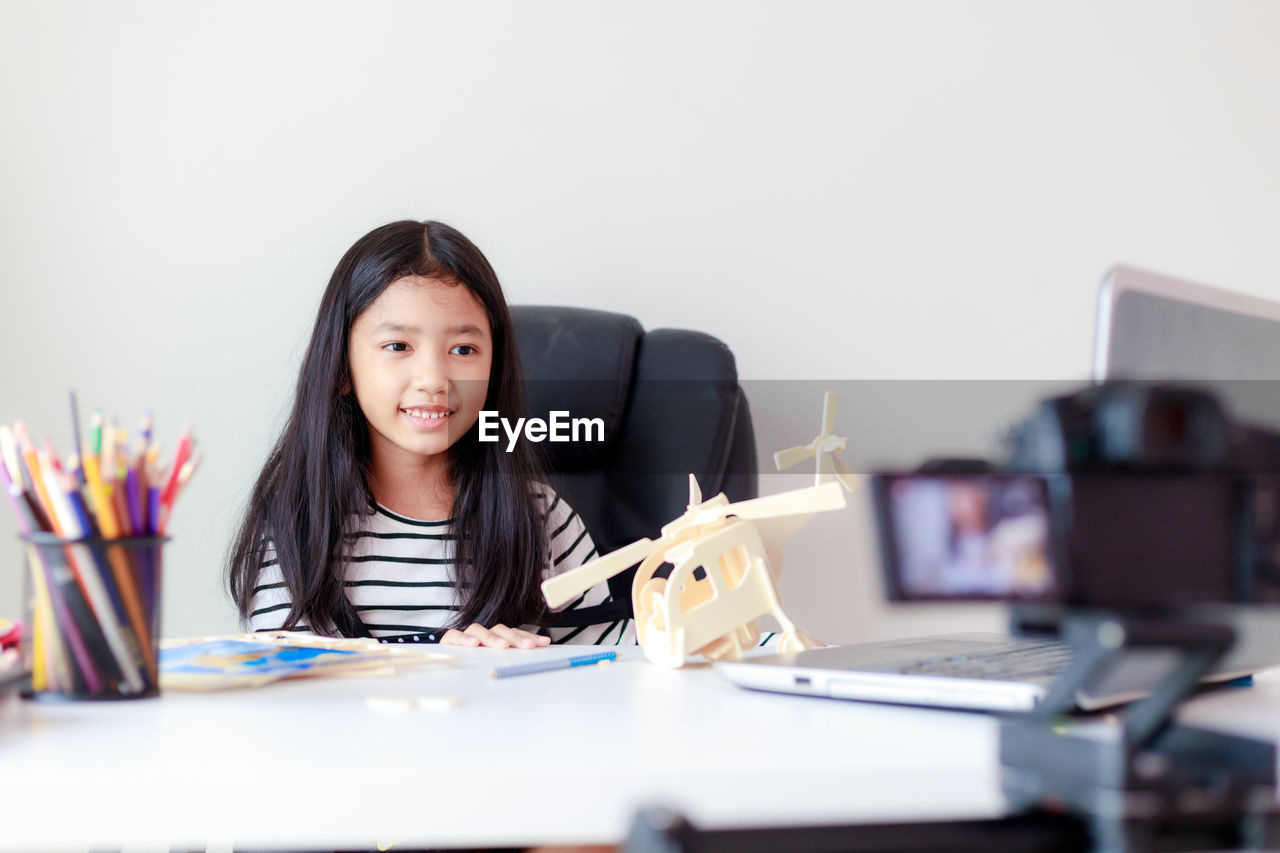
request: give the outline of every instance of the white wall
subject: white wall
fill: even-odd
[[[438,218],[460,227],[490,256],[513,302],[565,303],[629,312],[647,325],[706,329],[727,341],[745,378],[1083,378],[1088,367],[1095,282],[1117,260],[1279,299],[1280,144],[1280,5],[1264,2],[777,2],[33,3],[0,0],[0,358],[0,422],[18,419],[68,445],[67,389],[135,424],[144,407],[154,407],[165,439],[194,417],[207,461],[173,521],[164,621],[169,635],[232,630],[237,626],[218,574],[230,527],[281,418],[320,292],[341,252],[368,228],[399,217]],[[790,550],[783,592],[795,617],[823,637],[843,640],[997,622],[991,609],[889,616],[879,603],[865,517],[853,511],[813,522]],[[19,549],[0,547],[0,614],[19,611]],[[756,409],[762,436],[776,434],[781,413]],[[12,540],[13,522],[3,515],[0,542]],[[795,482],[767,478],[766,492]]]

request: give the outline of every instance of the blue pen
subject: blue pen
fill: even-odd
[[[589,665],[616,660],[617,652],[610,651],[577,656],[557,660],[495,668],[490,671],[490,678],[503,678]]]

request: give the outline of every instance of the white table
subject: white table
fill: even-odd
[[[620,841],[639,806],[669,804],[701,824],[718,827],[999,815],[996,721],[982,716],[753,693],[732,686],[703,665],[673,672],[650,665],[633,646],[618,663],[494,681],[486,675],[492,665],[582,653],[583,648],[530,651],[461,649],[455,665],[386,678],[296,680],[256,689],[211,694],[169,693],[158,699],[109,703],[31,703],[12,697],[0,704],[0,848],[236,845],[247,848],[373,848],[380,842],[456,845]],[[450,695],[464,703],[450,712],[385,713],[366,707],[367,696]]]

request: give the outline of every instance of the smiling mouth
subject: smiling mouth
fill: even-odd
[[[444,419],[455,412],[452,410],[437,410],[415,409],[401,409],[400,411],[413,418],[425,420],[435,420]]]
[[[411,426],[417,430],[432,431],[443,429],[448,422],[455,410],[433,410],[412,408],[400,410]]]

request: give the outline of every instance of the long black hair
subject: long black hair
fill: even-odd
[[[495,272],[480,250],[457,230],[438,222],[397,221],[375,229],[358,240],[340,260],[323,295],[299,378],[290,417],[257,479],[228,558],[228,584],[242,618],[247,619],[261,570],[274,556],[292,601],[285,628],[307,625],[316,632],[353,636],[369,635],[345,594],[343,557],[362,516],[376,506],[369,486],[370,444],[367,424],[354,394],[347,352],[352,324],[391,283],[405,276],[422,276],[465,286],[488,312],[493,350],[485,408],[511,420],[525,414],[520,364],[509,311]],[[452,516],[455,576],[461,600],[453,626],[537,623],[546,612],[539,587],[547,557],[545,523],[533,485],[543,478],[538,459],[523,441],[507,453],[501,442],[478,442],[475,424],[448,449],[448,470],[455,488]]]

